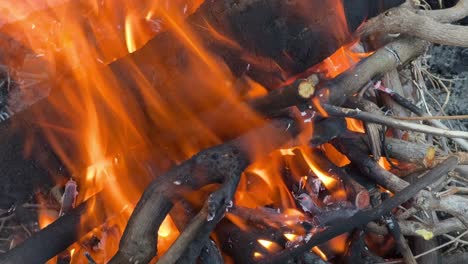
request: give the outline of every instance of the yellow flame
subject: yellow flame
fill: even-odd
[[[256,240],[264,247],[267,249],[270,249],[272,247],[273,243],[273,242],[267,240],[261,239]]]
[[[126,17],[125,22],[125,38],[128,52],[131,53],[132,53],[137,50],[137,46],[135,42],[133,25],[132,24],[132,16],[130,15]]]
[[[316,246],[317,247],[313,247],[312,250],[315,253],[321,258],[326,261],[328,261],[328,259],[324,252],[319,248]]]
[[[284,237],[290,241],[293,241],[297,239],[295,238],[299,237],[295,234],[290,233],[286,233],[285,232]]]

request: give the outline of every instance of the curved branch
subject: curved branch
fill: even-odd
[[[418,13],[419,14],[428,16],[442,23],[449,23],[457,21],[462,19],[468,16],[468,0],[459,0],[456,5],[450,8],[435,10],[419,10]]]
[[[291,139],[296,132],[293,120],[283,118],[256,129],[232,141],[202,151],[190,159],[173,168],[159,177],[146,189],[131,216],[119,245],[119,250],[109,263],[148,263],[156,255],[157,241],[157,232],[162,222],[173,206],[173,203],[181,199],[182,192],[188,189],[195,190],[212,183],[220,183],[228,179],[237,179],[249,163],[252,157],[268,153]],[[203,225],[189,225],[190,228],[198,228]],[[256,148],[252,150],[252,143],[255,143]],[[210,212],[206,210],[201,213]]]
[[[455,46],[468,47],[468,27],[459,25],[445,24],[442,22],[453,22],[468,15],[468,5],[467,1],[463,0],[455,8],[444,10],[419,12],[402,6],[393,8],[378,16],[370,20],[357,30],[357,35],[364,36],[377,32],[382,33],[402,33],[417,37],[435,43]]]

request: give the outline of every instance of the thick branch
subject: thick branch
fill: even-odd
[[[456,5],[450,8],[445,9],[433,10],[417,10],[418,14],[425,15],[430,17],[442,23],[449,23],[457,21],[462,19],[468,16],[468,1],[466,0],[459,0]]]
[[[436,20],[437,18],[445,20],[445,22],[452,22],[457,20],[451,20],[461,17],[468,16],[468,4],[462,0],[457,9],[453,9],[455,15],[450,15],[450,11],[445,10],[445,13],[432,13],[434,18],[426,15],[421,15],[411,9],[404,7],[393,8],[378,16],[370,20],[357,30],[357,34],[364,36],[377,32],[382,33],[401,33],[406,34],[430,41],[434,43],[464,47],[468,47],[468,27],[441,23]],[[431,14],[430,12],[425,14]]]
[[[84,202],[67,214],[61,217],[19,245],[6,253],[0,256],[0,264],[6,264],[29,263],[44,263],[66,249],[82,236],[87,233],[97,226],[105,222],[106,218],[106,214],[93,214],[92,212],[98,211],[105,212],[104,195],[100,193]],[[90,217],[91,213],[94,216]]]
[[[327,103],[338,105],[342,105],[346,98],[356,93],[366,84],[375,77],[396,68],[401,65],[422,54],[427,46],[427,42],[416,38],[402,38],[393,42],[378,50],[373,54],[359,63],[353,68],[341,74],[334,79],[319,85],[320,89],[317,86],[310,89],[303,89],[303,81],[298,81],[290,85],[279,88],[278,92],[271,93],[252,102],[253,108],[258,110],[267,109],[271,112],[278,111],[278,107],[285,107],[302,104],[313,95],[303,91],[308,91],[315,90],[314,96]],[[285,94],[289,95],[280,100],[282,102],[278,104],[278,94]],[[315,78],[312,74],[308,79]]]
[[[342,105],[347,98],[355,94],[364,86],[375,77],[392,70],[410,61],[424,52],[427,46],[427,42],[416,38],[401,38],[379,49],[373,54],[360,62],[352,68],[339,75],[334,79],[321,85],[315,95],[322,102],[337,105]]]

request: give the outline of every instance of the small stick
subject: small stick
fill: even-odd
[[[425,224],[420,222],[409,220],[399,220],[398,222],[400,226],[402,234],[406,236],[416,236],[428,239],[448,233],[461,231],[467,229],[464,225],[458,218],[453,217],[441,221],[436,224]],[[372,232],[377,234],[384,235],[388,235],[389,231],[387,227],[379,225],[375,222],[371,222],[367,224],[367,229]]]
[[[353,109],[345,108],[340,107],[326,104],[322,105],[322,106],[329,115],[343,117],[350,117],[369,122],[381,124],[401,129],[410,130],[438,136],[443,136],[451,138],[459,138],[468,139],[468,132],[460,131],[456,131],[444,129],[437,128],[425,125],[417,124],[394,119],[389,117],[374,114]]]
[[[401,231],[400,225],[399,224],[394,215],[391,212],[384,217],[384,218],[390,232],[394,238],[398,249],[402,255],[404,260],[406,264],[417,264],[417,263],[411,250]],[[388,199],[388,193],[383,193],[383,198]]]
[[[410,264],[417,264],[417,263],[413,254],[409,246],[402,233],[398,222],[392,217],[392,224],[389,224],[389,229],[394,237],[398,248],[403,257],[405,263]],[[393,225],[391,229],[390,225]]]
[[[391,211],[392,209],[414,197],[417,193],[440,177],[442,175],[454,168],[457,162],[457,158],[450,157],[430,171],[423,177],[414,183],[404,188],[401,192],[397,193],[392,197],[382,202],[382,204],[375,208],[365,211],[360,211],[345,221],[346,225],[341,223],[337,225],[331,226],[323,231],[312,236],[312,238],[305,243],[296,247],[283,250],[279,253],[261,261],[262,264],[272,263],[285,263],[292,257],[298,256],[304,252],[308,251],[313,247],[321,244],[339,235],[347,232],[366,224],[371,221],[378,219],[383,215]]]
[[[456,115],[452,116],[415,116],[409,117],[393,116],[390,117],[401,120],[414,120],[418,121],[433,120],[451,120],[464,119],[468,119],[468,115]]]

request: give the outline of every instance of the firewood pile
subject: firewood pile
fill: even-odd
[[[0,188],[0,264],[27,263],[278,263],[466,263],[468,259],[468,110],[452,106],[468,96],[465,79],[448,77],[433,70],[438,60],[432,57],[440,47],[468,48],[468,28],[463,20],[468,17],[468,1],[390,1],[312,0],[161,1],[132,4],[125,0],[89,1],[67,0],[35,5],[13,4],[0,23],[0,63],[0,174],[4,183]]]

